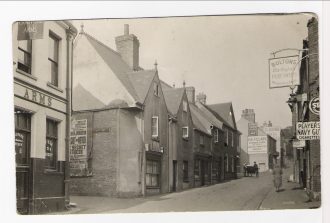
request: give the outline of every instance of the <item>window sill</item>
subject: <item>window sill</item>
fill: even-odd
[[[159,142],[160,140],[159,141],[159,136],[152,136],[152,140],[155,141]]]
[[[47,82],[47,86],[62,93],[63,93],[63,90],[60,88],[56,86],[49,82]]]
[[[188,141],[189,139],[189,137],[182,137],[183,140]]]
[[[184,183],[189,183],[189,180],[183,180]]]
[[[45,169],[44,172],[44,174],[51,175],[62,175],[65,173],[63,172],[58,172],[57,170],[49,169]]]
[[[160,189],[160,186],[146,186],[147,189]]]
[[[25,72],[17,68],[16,71],[16,72],[21,74],[36,81],[37,81],[37,77],[36,77],[33,75]]]

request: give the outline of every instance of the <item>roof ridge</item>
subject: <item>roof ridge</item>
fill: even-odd
[[[89,34],[85,32],[79,34],[83,34],[97,42],[111,51],[116,54],[120,56],[121,57],[120,53],[119,53],[108,46],[99,40]]]

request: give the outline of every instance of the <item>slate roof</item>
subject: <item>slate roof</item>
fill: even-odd
[[[210,135],[210,131],[209,128],[211,124],[207,119],[201,110],[195,105],[191,103],[189,103],[192,119],[194,127],[195,128],[202,132],[206,133],[204,134]]]
[[[83,110],[87,110],[91,108],[91,107],[96,108],[96,109],[105,107],[105,104],[98,99],[91,93],[82,86],[82,85],[79,84],[73,88],[72,101],[73,104],[72,105],[74,111]]]
[[[165,100],[168,110],[172,115],[176,115],[179,109],[182,99],[184,92],[184,88],[166,88],[162,90],[164,91],[163,92]]]
[[[155,70],[143,70],[139,71],[131,72],[127,73],[129,80],[131,83],[135,91],[141,102],[142,103],[144,102],[150,87],[151,83],[153,80],[155,76],[156,72]]]
[[[211,112],[216,113],[218,118],[227,125],[236,130],[237,130],[234,114],[231,108],[232,108],[232,103],[230,102],[226,102],[228,103],[223,103],[207,105],[207,106]],[[230,116],[229,114],[231,111],[232,115]]]
[[[196,103],[197,107],[201,110],[210,122],[213,125],[220,129],[222,129],[223,125],[223,122],[221,122],[221,119],[219,119],[218,115],[214,114],[208,107],[207,109],[207,106],[201,103],[197,102]]]

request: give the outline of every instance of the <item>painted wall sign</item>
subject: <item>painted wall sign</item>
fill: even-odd
[[[249,136],[248,139],[248,154],[252,154],[267,153],[267,136]]]
[[[248,136],[257,136],[258,134],[258,127],[256,123],[248,123]]]
[[[70,164],[71,176],[86,176],[87,172],[88,165],[87,146],[87,119],[82,119],[78,120],[74,119],[71,122],[71,126],[70,147]]]
[[[319,115],[320,109],[320,104],[319,97],[316,97],[312,99],[309,104],[309,110],[313,113],[317,115]]]
[[[320,138],[320,122],[298,122],[296,125],[296,131],[297,139],[300,140],[319,140]]]
[[[37,104],[48,108],[53,109],[66,113],[66,101],[61,101],[63,100],[54,97],[46,92],[41,91],[36,89],[32,87],[27,86],[23,84],[15,82],[14,87],[14,92],[15,96],[20,98]]]
[[[276,58],[269,59],[269,87],[272,88],[286,87],[296,85],[300,85],[300,79],[298,63],[299,63],[299,57],[298,55],[296,56],[292,56]]]
[[[17,40],[27,40],[42,39],[43,37],[44,23],[40,21],[36,21],[32,22],[32,21],[30,22],[18,22],[18,29]]]
[[[306,143],[305,144],[305,140],[293,140],[293,144],[292,144],[294,148],[301,148],[305,147]]]

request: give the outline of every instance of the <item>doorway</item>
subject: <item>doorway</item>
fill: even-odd
[[[29,199],[30,195],[29,191],[30,187],[30,146],[31,136],[30,138],[31,132],[31,114],[27,112],[19,110],[15,110],[15,151],[16,173],[16,194],[17,208],[17,212],[21,214],[29,214]]]
[[[173,191],[174,193],[177,189],[176,184],[177,186],[177,161],[175,160],[173,160]]]

